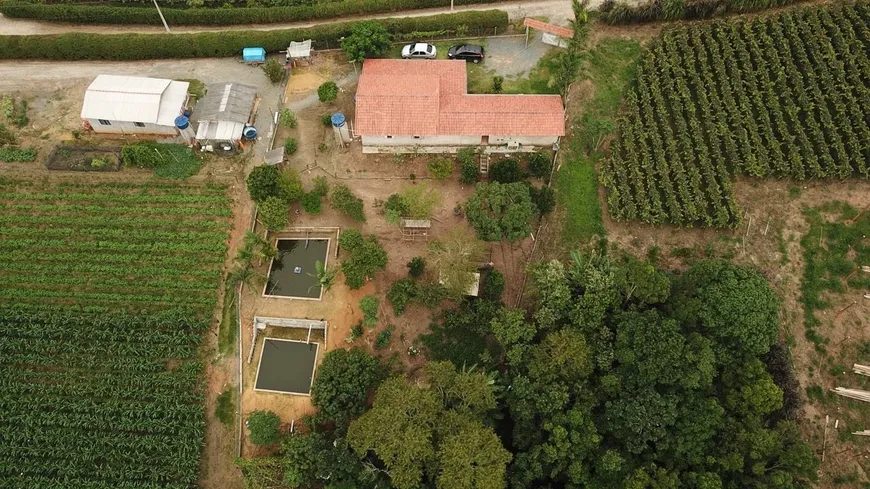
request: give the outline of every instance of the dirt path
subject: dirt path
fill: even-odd
[[[56,34],[71,32],[81,32],[103,34],[134,33],[164,33],[163,26],[127,26],[79,25],[51,23],[20,19],[8,19],[0,14],[0,35],[23,35]],[[496,8],[506,11],[512,20],[521,19],[526,16],[547,17],[551,22],[567,25],[567,19],[572,18],[571,0],[543,0],[528,2],[504,2],[455,7],[454,11],[478,11]],[[407,17],[418,17],[450,12],[449,6],[444,8],[424,9],[407,12],[398,12],[315,21],[259,25],[239,25],[218,27],[214,26],[188,26],[170,27],[173,33],[182,33],[235,30],[272,30],[307,27],[339,21]],[[603,0],[591,0],[588,8],[597,8]]]

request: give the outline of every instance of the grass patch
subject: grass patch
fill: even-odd
[[[233,420],[235,412],[235,392],[232,387],[228,387],[216,398],[215,411],[215,416],[225,427],[230,428],[233,424]]]
[[[124,165],[152,169],[155,176],[162,178],[175,179],[185,179],[198,173],[202,164],[200,157],[195,154],[193,150],[184,145],[176,144],[164,144],[151,141],[144,141],[122,147],[121,156]]]
[[[573,124],[578,129],[565,141],[567,157],[556,178],[558,201],[566,210],[566,219],[563,231],[564,241],[574,247],[579,242],[587,242],[592,236],[605,234],[598,195],[598,182],[595,167],[605,156],[602,147],[603,142],[615,132],[617,115],[622,97],[635,73],[635,65],[641,51],[641,45],[635,41],[609,39],[600,41],[587,55],[586,73],[593,86],[594,95],[581,103],[580,112]]]
[[[238,330],[236,320],[237,314],[236,312],[237,308],[235,291],[230,285],[228,278],[225,287],[225,291],[221,319],[219,326],[218,339],[218,350],[220,354],[231,354],[235,352],[237,335]]]
[[[810,229],[801,240],[805,261],[800,300],[803,306],[806,337],[815,343],[817,349],[827,340],[815,330],[823,324],[814,312],[832,307],[826,296],[833,294],[842,294],[849,289],[864,290],[865,280],[856,271],[861,264],[870,262],[870,247],[863,236],[870,234],[870,214],[860,214],[852,207],[842,202],[829,202],[817,208],[805,209],[804,213],[810,225]]]

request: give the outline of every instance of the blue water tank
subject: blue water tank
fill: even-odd
[[[336,112],[331,117],[331,122],[334,127],[340,127],[344,126],[346,122],[346,118],[344,114],[340,112]]]
[[[248,126],[244,128],[243,132],[243,136],[248,139],[255,139],[257,136],[257,131],[255,127],[253,126]]]
[[[189,118],[188,117],[184,115],[179,115],[181,116],[176,117],[174,121],[174,123],[177,128],[182,130],[187,128],[190,124]]]

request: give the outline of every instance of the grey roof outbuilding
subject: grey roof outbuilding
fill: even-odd
[[[256,88],[233,82],[222,82],[207,85],[207,94],[197,104],[195,110],[195,118],[199,121],[225,121],[241,123],[246,123],[249,119],[254,101],[257,95]]]

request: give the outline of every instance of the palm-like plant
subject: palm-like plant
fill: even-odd
[[[338,267],[326,268],[322,262],[318,260],[315,263],[316,274],[308,274],[317,279],[318,284],[309,288],[309,290],[318,286],[322,287],[324,291],[329,291],[334,284],[337,275],[339,271]]]

